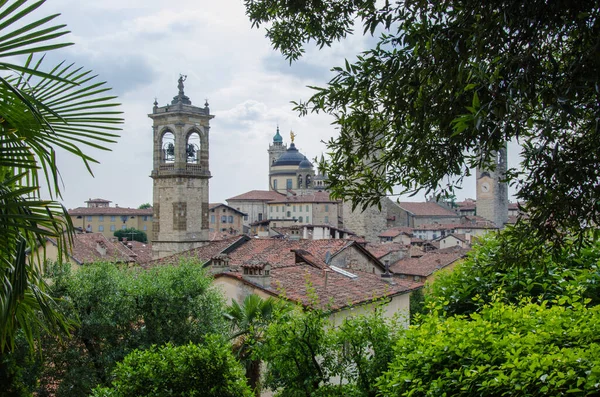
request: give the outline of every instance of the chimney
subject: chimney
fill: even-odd
[[[267,262],[261,262],[263,263],[249,264],[245,264],[241,266],[243,270],[243,278],[261,287],[266,289],[270,288],[271,282],[271,274],[270,276],[271,265]]]
[[[393,283],[392,276],[392,275],[389,270],[389,260],[385,260],[384,263],[385,268],[385,272],[381,274],[382,279],[390,283]]]

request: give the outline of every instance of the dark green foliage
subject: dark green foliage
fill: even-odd
[[[110,380],[109,376],[115,365],[134,349],[143,349],[169,342],[175,345],[203,342],[206,334],[225,333],[222,296],[211,287],[211,279],[205,276],[200,263],[182,263],[178,266],[157,267],[149,270],[135,269],[120,269],[111,264],[105,263],[83,267],[73,274],[56,273],[53,286],[56,295],[71,303],[71,316],[80,318],[81,324],[70,340],[59,343],[53,338],[47,338],[44,347],[46,362],[42,390],[51,387],[48,382],[61,381],[57,392],[59,396],[86,396],[95,385],[107,385]]]
[[[375,385],[377,377],[381,375],[393,357],[393,346],[397,338],[396,333],[402,327],[393,320],[384,318],[380,307],[374,303],[373,312],[344,319],[336,328],[329,318],[330,313],[319,310],[303,310],[299,308],[278,317],[268,328],[265,337],[265,342],[258,354],[267,364],[267,370],[265,386],[276,391],[278,396],[375,396],[377,392]]]
[[[590,299],[590,305],[600,304],[600,242],[580,250],[572,244],[565,244],[560,251],[552,251],[549,246],[539,245],[534,241],[523,239],[521,235],[509,230],[495,237],[489,237],[480,241],[461,264],[457,265],[452,272],[440,274],[429,288],[427,295],[427,305],[435,307],[447,315],[472,313],[479,310],[494,297],[507,302],[516,303],[523,297],[531,298],[534,302],[551,301],[568,293],[574,289],[578,289],[583,297]]]
[[[147,209],[152,208],[152,205],[149,203],[145,203],[141,204],[138,208],[139,209]]]
[[[125,229],[118,230],[113,233],[116,238],[117,236],[120,242],[123,238],[127,238],[127,240],[132,240],[141,242],[146,243],[147,241],[147,236],[146,232],[139,230],[135,228],[129,228]]]
[[[447,318],[427,316],[419,327],[409,329],[396,345],[394,361],[390,364],[389,371],[378,381],[383,396],[522,396],[597,395],[600,391],[600,306],[589,308],[577,297],[562,297],[549,308],[547,302],[536,304],[523,301],[516,305],[494,302],[468,317],[455,316]]]
[[[272,297],[263,300],[259,295],[251,294],[246,297],[241,305],[235,300],[226,308],[226,315],[230,322],[234,352],[237,359],[241,362],[244,367],[247,380],[250,387],[256,395],[260,395],[261,362],[256,352],[264,342],[266,329],[272,320],[291,308],[285,301],[278,300]]]
[[[600,223],[600,129],[597,122],[600,117],[600,46],[600,8],[597,1],[496,0],[426,1],[401,0],[393,2],[328,0],[301,1],[245,0],[248,15],[254,26],[267,25],[267,38],[291,61],[298,59],[309,40],[322,47],[353,33],[354,24],[363,24],[363,34],[379,35],[377,43],[354,60],[332,69],[336,74],[324,88],[316,87],[314,96],[296,106],[300,113],[323,112],[333,115],[341,134],[328,142],[328,158],[320,162],[320,171],[327,175],[334,195],[363,206],[379,204],[380,197],[397,191],[454,194],[454,181],[460,182],[475,166],[490,162],[494,152],[504,147],[507,141],[516,140],[521,144],[522,172],[512,170],[506,178],[518,187],[517,199],[525,203],[530,222],[528,230],[540,241],[563,242],[564,232],[572,229],[581,239],[594,236],[585,230]]]
[[[414,324],[418,315],[422,315],[426,312],[425,301],[425,297],[423,293],[423,288],[419,288],[419,289],[412,291],[410,297],[410,324]]]
[[[99,397],[127,397],[131,396],[150,397],[184,396],[213,397],[248,397],[252,396],[250,389],[246,384],[242,368],[232,355],[230,346],[224,343],[220,337],[209,337],[200,345],[189,344],[180,346],[174,346],[170,344],[160,347],[153,346],[145,351],[135,350],[126,356],[123,362],[119,363],[114,372],[114,379],[110,388],[97,388],[92,396]]]

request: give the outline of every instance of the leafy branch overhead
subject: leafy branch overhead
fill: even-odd
[[[378,203],[380,198],[393,192],[451,194],[474,166],[489,164],[492,155],[509,141],[517,141],[521,147],[521,168],[508,171],[507,180],[518,188],[517,199],[526,204],[533,231],[541,238],[559,240],[566,229],[582,230],[600,221],[599,101],[600,97],[600,8],[595,1],[501,1],[449,0],[437,2],[356,0],[279,2],[274,0],[245,0],[247,13],[255,27],[267,25],[267,36],[291,63],[303,55],[305,45],[313,40],[319,48],[345,38],[361,25],[364,35],[378,35],[378,42],[355,59],[332,69],[336,74],[325,87],[315,87],[315,95],[295,107],[300,113],[323,112],[334,116],[340,135],[327,142],[327,160],[319,162],[321,171],[327,174],[334,194],[364,207]]]
[[[37,327],[64,330],[68,328],[67,322],[58,312],[52,300],[44,292],[44,282],[33,262],[43,263],[44,253],[45,239],[51,236],[58,244],[60,252],[64,252],[70,241],[71,224],[64,208],[58,202],[40,199],[40,186],[44,181],[52,198],[61,198],[61,184],[56,152],[58,148],[79,158],[91,174],[90,164],[96,162],[83,148],[107,150],[106,144],[115,143],[122,120],[115,96],[108,94],[109,88],[90,71],[66,62],[47,68],[42,53],[57,50],[72,44],[61,40],[69,32],[63,24],[55,23],[59,14],[41,17],[35,17],[44,1],[17,0],[0,2],[0,225],[0,275],[3,281],[0,291],[0,351],[12,347],[17,330],[22,328],[31,344]],[[40,254],[26,256],[28,252]]]

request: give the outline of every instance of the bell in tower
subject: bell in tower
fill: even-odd
[[[153,168],[151,174],[153,181],[153,206],[154,210],[152,240],[153,259],[156,259],[205,245],[208,240],[208,232],[209,180],[211,176],[209,166],[209,137],[210,121],[213,117],[206,102],[204,107],[193,106],[191,100],[184,94],[184,83],[187,76],[181,75],[178,81],[178,93],[168,105],[160,107],[155,100],[152,113],[148,115],[153,121]]]

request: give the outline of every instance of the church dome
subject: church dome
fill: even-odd
[[[282,137],[279,132],[279,127],[277,127],[277,129],[276,133],[273,138],[273,142],[276,143],[282,143],[283,141]]]
[[[300,162],[299,167],[299,169],[312,169],[313,167],[312,163],[304,156],[304,159]]]
[[[296,148],[294,143],[291,143],[290,147],[288,148],[286,152],[281,155],[278,160],[276,160],[273,166],[288,166],[286,165],[298,166],[305,158],[305,156],[299,152]]]

